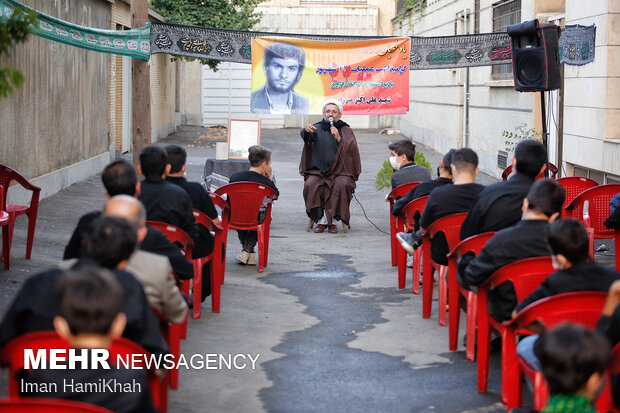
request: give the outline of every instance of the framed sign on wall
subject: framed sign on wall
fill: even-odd
[[[245,119],[229,118],[228,123],[228,134],[227,138],[228,144],[228,159],[248,159],[248,148],[254,145],[260,145],[260,139],[261,123],[260,119]]]

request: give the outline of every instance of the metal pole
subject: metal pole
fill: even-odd
[[[548,136],[546,120],[545,106],[545,102],[544,91],[541,91],[541,109],[542,129],[542,133],[543,145],[549,154],[548,141]],[[545,178],[549,176],[549,161],[547,164],[547,168],[544,174]]]

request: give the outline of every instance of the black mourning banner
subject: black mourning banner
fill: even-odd
[[[254,37],[282,37],[326,41],[346,41],[365,40],[381,38],[377,36],[351,36],[315,35],[259,32],[206,28],[173,24],[152,22],[151,27],[151,54],[163,53],[172,55],[211,59],[221,61],[251,64],[251,42]],[[410,70],[418,70],[471,67],[509,63],[511,59],[511,38],[505,33],[490,33],[469,35],[432,37],[411,37]],[[583,64],[591,62],[594,58],[595,27],[567,26],[563,31],[560,40],[560,51],[563,59],[561,63],[572,64]]]

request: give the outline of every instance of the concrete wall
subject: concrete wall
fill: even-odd
[[[175,131],[177,125],[175,121],[176,95],[176,62],[171,62],[171,56],[163,54],[151,55],[150,72],[151,102],[151,133],[152,143],[167,136]]]
[[[597,27],[595,61],[585,66],[565,66],[564,143],[564,161],[568,162],[567,169],[577,166],[620,176],[620,3],[616,0],[603,0],[585,3],[578,0],[566,0],[566,24],[590,25],[594,23]]]
[[[514,132],[516,126],[524,123],[531,128],[534,123],[533,109],[534,94],[515,92],[512,80],[493,80],[490,66],[469,69],[469,136],[464,133],[464,109],[467,69],[418,70],[410,72],[410,112],[406,115],[392,117],[394,126],[413,139],[443,152],[455,147],[469,146],[479,154],[481,170],[499,178],[503,170],[497,166],[498,151],[506,151],[505,138],[501,137],[504,130]],[[394,18],[395,35],[435,36],[458,35],[474,32],[474,0],[429,0],[422,14]],[[480,33],[493,32],[493,0],[480,0]],[[521,22],[535,18],[534,0],[522,0]],[[467,24],[455,16],[464,9],[469,9],[469,18]],[[545,13],[549,13],[552,7],[560,7],[563,1],[547,2],[544,8]]]
[[[43,197],[100,171],[101,165],[110,161],[110,142],[108,136],[108,97],[109,55],[90,51],[32,36],[27,42],[14,48],[10,57],[4,56],[0,59],[0,66],[10,66],[20,69],[26,76],[26,85],[15,91],[13,96],[2,100],[0,107],[0,162],[19,170],[26,178],[45,177],[34,181],[43,187]],[[24,4],[63,20],[90,27],[110,28],[110,3],[102,0],[74,0],[70,2],[23,0]],[[8,195],[17,202],[20,192],[12,188]],[[76,165],[74,173],[64,168],[70,165]]]
[[[188,62],[182,61],[177,61],[177,74],[176,78],[177,82],[177,124],[190,125],[202,125],[201,99],[201,90],[200,83],[202,67],[199,61]],[[190,84],[190,80],[198,80],[197,84]]]

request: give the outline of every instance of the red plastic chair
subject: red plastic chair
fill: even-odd
[[[272,201],[278,198],[277,192],[268,186],[254,182],[235,182],[218,188],[215,193],[221,196],[227,193],[231,208],[231,214],[229,228],[240,230],[253,230],[258,232],[258,267],[259,273],[263,273],[263,268],[267,266],[269,245],[269,236],[270,230]],[[266,198],[266,206],[265,217],[262,223],[257,222],[260,209],[265,203]]]
[[[34,398],[26,398],[22,399],[16,399],[0,400],[0,410],[4,413],[38,413],[42,412],[49,413],[113,413],[112,411],[98,406],[86,403],[56,399]]]
[[[436,220],[427,228],[423,240],[424,245],[423,270],[423,318],[429,318],[431,315],[431,311],[433,288],[433,273],[435,269],[439,271],[438,277],[439,285],[439,323],[442,327],[446,325],[447,290],[447,282],[445,277],[448,267],[440,265],[434,262],[431,257],[431,241],[438,233],[443,232],[447,241],[449,251],[455,248],[460,241],[460,230],[463,222],[467,216],[466,212],[449,215]]]
[[[551,163],[547,163],[547,166],[552,178],[555,179],[557,175],[558,171],[557,167]],[[509,165],[502,173],[502,177],[503,181],[506,181],[511,173],[512,173],[512,165]],[[536,176],[536,180],[541,179],[545,177],[545,173],[541,173]]]
[[[620,409],[614,405],[612,382],[611,375],[616,375],[620,374],[620,344],[617,344],[613,350],[613,355],[611,364],[607,370],[606,375],[606,382],[602,391],[596,403],[596,408],[597,412],[605,412],[620,413]]]
[[[516,294],[517,302],[521,302],[543,282],[554,270],[551,257],[535,257],[521,260],[505,265],[496,271],[482,284],[478,287],[477,348],[478,392],[486,392],[488,387],[488,379],[490,356],[490,349],[491,327],[495,328],[503,338],[506,333],[505,325],[493,319],[489,313],[488,300],[488,292],[501,284],[508,281],[512,282]],[[508,393],[508,380],[502,380],[502,401],[506,403],[505,397]],[[502,340],[502,365],[504,365],[505,349],[506,341]]]
[[[615,229],[614,232],[615,241],[614,245],[615,249],[615,253],[616,271],[620,272],[620,254],[617,249],[620,245],[620,229]]]
[[[151,307],[153,311],[158,319],[162,336],[168,346],[174,361],[175,366],[179,359],[182,335],[184,326],[187,322],[188,312],[183,323],[172,323],[167,320],[159,309],[155,307]],[[178,382],[179,370],[176,368],[169,370],[170,374],[170,381],[169,379],[170,388],[174,390],[178,389]]]
[[[607,292],[580,291],[561,294],[540,300],[531,304],[519,312],[514,319],[504,323],[505,329],[502,339],[504,343],[502,357],[502,385],[506,381],[506,386],[501,386],[508,392],[505,396],[507,409],[522,406],[522,373],[531,379],[534,384],[534,409],[540,410],[545,407],[549,394],[542,372],[535,370],[517,355],[517,337],[523,333],[531,334],[531,332],[523,330],[529,325],[537,321],[542,323],[548,331],[559,323],[566,322],[577,323],[593,330],[600,316],[607,297]]]
[[[221,213],[220,212],[221,221],[220,223],[222,228],[220,249],[219,253],[221,258],[220,279],[221,284],[225,283],[224,282],[226,261],[226,256],[228,232],[230,219],[230,206],[226,200],[222,197],[214,193],[208,193],[214,205],[220,209]]]
[[[573,217],[582,221],[588,230],[590,241],[590,255],[594,258],[594,239],[598,239],[611,238],[615,236],[615,231],[606,227],[603,222],[609,217],[610,213],[609,204],[612,197],[616,194],[620,192],[620,184],[609,184],[605,185],[600,185],[586,190],[579,194],[565,209],[566,213]]]
[[[475,357],[476,327],[477,299],[476,293],[459,286],[457,278],[457,262],[464,255],[468,253],[472,253],[476,255],[483,249],[489,239],[492,238],[495,232],[488,232],[469,237],[457,244],[448,255],[449,262],[448,271],[448,293],[449,315],[449,351],[456,351],[458,343],[458,336],[460,320],[460,302],[461,296],[466,299],[467,311],[467,337],[466,352],[467,360],[473,361]]]
[[[0,364],[9,366],[9,398],[19,398],[19,385],[15,374],[24,368],[24,349],[31,349],[35,352],[40,349],[47,351],[45,356],[49,357],[49,349],[62,349],[66,350],[70,348],[69,343],[61,338],[55,331],[40,331],[22,335],[12,340],[4,346],[0,354]],[[147,372],[147,377],[153,403],[158,410],[163,413],[167,411],[169,375],[165,373],[162,378],[152,365],[149,370],[142,361],[141,365]],[[145,358],[149,358],[151,354],[138,344],[124,338],[116,338],[109,349],[109,364],[116,364],[118,357],[131,362],[132,354],[141,354]]]
[[[400,215],[397,219],[396,228],[413,229],[414,223],[414,217],[417,213],[421,216],[429,196],[423,196],[408,203],[402,210]],[[403,290],[406,284],[407,258],[407,253],[399,243],[397,246],[397,254],[398,288]],[[413,256],[413,262],[412,271],[413,275],[412,286],[412,293],[417,295],[419,292],[420,279],[421,259],[424,246],[420,245],[416,250]]]
[[[221,246],[226,243],[226,238],[224,234],[224,226],[219,224],[203,213],[194,209],[193,212],[197,224],[202,225],[208,229],[214,236],[214,248],[211,254],[205,257],[193,259],[194,273],[193,292],[194,290],[193,315],[194,319],[200,318],[201,314],[202,270],[204,264],[209,262],[211,267],[211,290],[212,312],[219,313],[220,309],[221,288],[224,268],[222,263],[223,259],[222,252],[225,247]],[[225,206],[222,210],[222,220],[225,224],[227,229],[228,225],[230,207],[224,202]],[[216,197],[219,195],[212,194]]]
[[[4,194],[1,200],[0,210],[7,212],[9,216],[8,233],[8,245],[9,251],[12,241],[14,226],[16,217],[22,215],[27,215],[29,220],[27,238],[26,259],[30,259],[34,235],[41,188],[31,184],[18,172],[7,166],[0,164],[0,183],[5,189]],[[26,206],[22,205],[8,204],[7,201],[8,192],[10,184],[14,180],[27,190],[33,191],[30,204]]]
[[[562,185],[566,192],[566,196],[565,201],[562,207],[562,217],[570,217],[573,215],[564,209],[580,194],[584,191],[599,185],[597,182],[589,178],[574,176],[569,177],[565,177],[559,178],[556,181]]]
[[[184,253],[188,260],[193,261],[192,256],[192,252],[194,247],[194,243],[191,237],[183,230],[173,225],[158,221],[152,221],[146,221],[146,225],[156,228],[162,232],[168,239],[171,243],[175,243],[180,246],[182,252]],[[181,290],[189,300],[190,297],[190,280],[186,280],[182,281],[177,278]],[[187,329],[187,319],[185,320],[182,339],[186,339]],[[200,303],[200,296],[198,296],[198,300]],[[196,273],[193,278],[196,278]]]
[[[10,267],[10,253],[9,230],[9,216],[7,212],[1,209],[0,210],[0,225],[2,228],[2,253],[1,257],[4,262],[4,266],[7,271]],[[0,199],[2,199],[4,195],[4,188],[0,184]]]
[[[389,203],[390,229],[390,233],[392,266],[397,266],[397,246],[398,242],[396,238],[396,234],[403,231],[405,227],[397,227],[397,217],[391,214],[392,209],[394,204],[397,199],[405,195],[418,185],[421,182],[410,182],[405,184],[401,185],[394,189],[388,194],[387,199]]]

